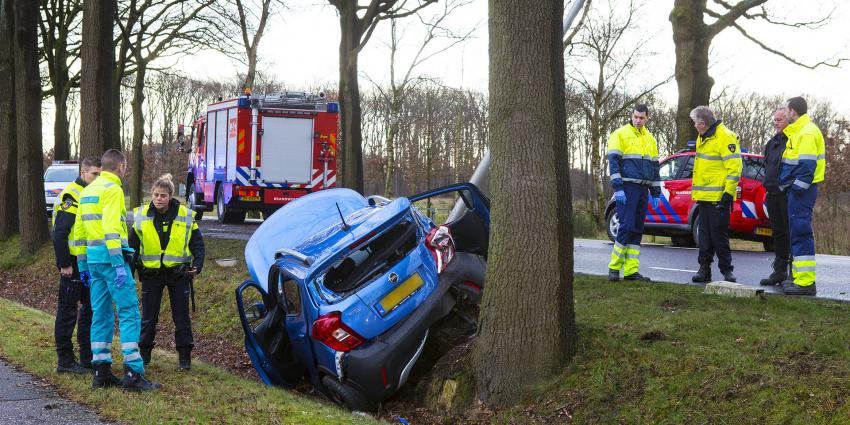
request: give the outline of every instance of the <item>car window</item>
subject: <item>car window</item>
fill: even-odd
[[[63,167],[61,168],[48,168],[46,172],[44,178],[45,182],[70,182],[75,181],[78,175],[77,168]]]
[[[763,183],[765,173],[764,164],[762,158],[744,156],[743,161],[742,177],[757,180]]]
[[[287,279],[281,283],[283,289],[286,302],[286,309],[287,315],[300,315],[301,313],[302,307],[300,291],[299,287],[296,281],[292,279]]]
[[[665,181],[672,180],[676,179],[679,172],[681,161],[681,157],[677,157],[668,160],[661,163],[659,172],[661,181]]]
[[[680,179],[691,179],[693,176],[694,156],[688,156],[687,161],[684,166],[682,172]]]

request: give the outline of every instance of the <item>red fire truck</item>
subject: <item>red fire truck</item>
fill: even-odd
[[[186,192],[187,205],[195,211],[212,211],[215,205],[219,222],[227,223],[242,222],[248,210],[257,210],[268,216],[286,203],[306,194],[335,186],[337,165],[336,158],[339,104],[327,101],[323,95],[311,95],[301,92],[284,92],[257,96],[245,95],[237,98],[210,104],[206,113],[193,122],[188,137],[190,147],[185,146],[186,135],[182,125],[177,129],[182,150],[189,152]]]

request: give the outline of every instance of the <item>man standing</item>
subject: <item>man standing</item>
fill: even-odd
[[[716,119],[712,110],[706,106],[699,106],[690,111],[690,116],[699,135],[696,141],[696,155],[693,172],[691,194],[692,199],[698,202],[697,218],[698,222],[699,270],[692,278],[693,282],[705,283],[711,281],[711,264],[716,253],[720,271],[726,281],[735,282],[728,236],[728,230],[732,205],[736,197],[737,187],[742,171],[742,161],[737,136]]]
[[[807,114],[807,101],[801,97],[795,97],[788,100],[786,108],[789,125],[783,130],[788,139],[787,145],[782,157],[782,165],[780,177],[780,187],[788,192],[787,197],[789,216],[791,252],[793,257],[792,266],[793,280],[787,280],[782,283],[784,293],[788,295],[816,295],[816,267],[812,220],[813,207],[816,201],[818,184],[824,180],[826,160],[824,139],[820,130],[811,120]]]
[[[58,360],[56,371],[60,373],[92,373],[92,353],[89,339],[92,315],[88,288],[81,279],[77,264],[77,255],[83,251],[85,241],[76,241],[72,236],[74,227],[78,226],[76,216],[81,190],[100,175],[100,160],[96,158],[85,158],[80,165],[80,176],[60,193],[54,206],[52,219],[53,231],[53,241],[57,267],[60,273],[59,290],[54,333]],[[77,340],[79,347],[79,364],[75,359],[73,348],[72,337],[75,326],[77,327]]]
[[[92,388],[103,388],[120,384],[127,391],[146,391],[159,389],[161,385],[149,382],[144,376],[144,368],[138,345],[140,330],[140,314],[134,279],[125,260],[125,254],[132,254],[127,238],[126,212],[121,180],[126,170],[126,159],[120,151],[110,148],[102,157],[102,174],[81,192],[80,205],[77,214],[77,220],[82,223],[79,240],[86,240],[86,254],[78,257],[81,273],[88,270],[91,274],[90,292],[93,315],[91,334],[91,343],[95,373],[92,383]],[[124,378],[120,381],[111,373],[111,346],[114,324],[113,301],[117,309],[124,366]]]
[[[648,200],[648,191],[651,195],[653,209],[657,208],[661,194],[657,142],[645,126],[648,116],[648,106],[638,103],[633,109],[630,123],[619,128],[610,135],[607,146],[610,179],[614,194],[619,222],[619,226],[609,265],[609,281],[618,281],[620,269],[624,269],[624,280],[635,281],[650,281],[648,277],[643,276],[638,272],[640,261],[640,248]]]
[[[768,278],[760,280],[760,284],[767,286],[780,284],[788,278],[787,270],[789,265],[790,250],[787,195],[779,188],[779,178],[782,165],[781,161],[788,139],[783,131],[788,124],[787,110],[783,107],[776,110],[773,117],[776,133],[765,145],[763,150],[765,158],[765,171],[764,186],[766,190],[766,207],[772,227],[772,234],[774,242],[774,250],[775,258],[773,264],[773,271]]]

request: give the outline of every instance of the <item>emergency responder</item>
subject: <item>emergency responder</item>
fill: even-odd
[[[788,139],[787,145],[782,157],[782,167],[780,177],[780,186],[787,194],[792,262],[792,278],[783,282],[783,293],[790,295],[816,295],[816,267],[815,250],[812,223],[812,215],[818,189],[818,184],[824,180],[826,162],[824,138],[820,130],[811,120],[807,114],[807,101],[801,97],[794,97],[787,101],[786,109],[789,123],[784,132]]]
[[[631,122],[614,131],[609,137],[607,145],[610,178],[615,197],[619,226],[608,269],[609,281],[618,281],[620,269],[624,270],[624,280],[635,281],[650,281],[648,277],[642,276],[638,271],[640,263],[640,248],[648,200],[648,191],[651,195],[653,209],[658,208],[661,192],[657,143],[654,137],[645,126],[648,118],[648,106],[639,103],[632,109]]]
[[[95,372],[92,383],[92,388],[101,388],[118,385],[128,391],[146,391],[158,389],[161,385],[150,382],[144,376],[144,366],[138,347],[140,323],[138,300],[134,281],[125,257],[132,253],[127,240],[126,213],[121,179],[126,172],[126,158],[119,150],[111,149],[102,154],[102,174],[81,192],[80,207],[77,212],[77,221],[82,223],[76,240],[86,240],[86,252],[82,255],[77,255],[81,273],[90,272],[90,291],[93,314],[91,333],[92,361]],[[124,366],[124,378],[120,380],[112,374],[111,365],[112,360],[111,347],[114,326],[113,301],[117,309]]]
[[[155,181],[151,190],[152,203],[133,209],[133,230],[130,235],[129,244],[137,253],[137,268],[142,285],[142,326],[140,348],[145,365],[151,361],[151,352],[155,344],[156,327],[164,287],[168,288],[172,317],[175,328],[175,343],[178,354],[178,367],[182,370],[190,370],[193,341],[189,310],[191,280],[202,270],[205,252],[203,238],[194,217],[194,212],[180,204],[173,196],[174,186],[171,174],[165,174]]]
[[[80,165],[80,176],[61,191],[53,208],[52,222],[53,228],[53,242],[57,268],[60,274],[58,299],[54,333],[58,362],[56,370],[59,373],[92,373],[90,334],[92,313],[88,288],[80,278],[76,257],[82,250],[85,241],[77,241],[73,239],[73,229],[76,225],[76,212],[79,206],[80,191],[100,175],[100,158],[84,158]],[[79,348],[79,363],[75,360],[72,337],[75,326],[77,327],[77,340]]]
[[[772,228],[772,235],[774,242],[774,253],[773,270],[769,277],[760,281],[760,285],[779,285],[788,278],[787,272],[789,267],[790,251],[787,197],[779,187],[779,179],[781,168],[781,159],[785,149],[788,138],[783,131],[788,124],[786,108],[782,107],[775,111],[773,119],[776,133],[765,145],[763,150],[765,159],[765,175],[763,184],[766,190],[766,206]]]
[[[698,202],[697,217],[698,222],[699,270],[692,278],[693,282],[705,283],[711,281],[711,264],[716,253],[719,268],[725,280],[731,282],[737,281],[733,271],[728,233],[732,205],[737,195],[737,188],[742,171],[742,160],[737,136],[716,119],[712,110],[706,106],[698,106],[689,113],[699,134],[696,141],[696,152],[692,179],[691,196],[693,200]]]

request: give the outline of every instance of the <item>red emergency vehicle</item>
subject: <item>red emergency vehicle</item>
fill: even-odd
[[[314,96],[299,91],[256,96],[247,95],[209,105],[206,113],[193,122],[188,137],[192,148],[184,146],[184,128],[178,128],[182,148],[190,153],[186,185],[186,196],[189,207],[197,211],[211,211],[215,205],[219,221],[224,223],[243,222],[248,210],[257,210],[268,216],[286,203],[306,194],[335,186],[337,165],[336,158],[339,104],[327,101],[323,95]]]
[[[644,234],[670,236],[674,246],[694,246],[699,239],[698,231],[696,202],[691,199],[691,185],[695,155],[694,150],[686,149],[665,158],[661,161],[660,175],[662,182],[662,197],[658,209],[647,206]],[[730,217],[729,234],[733,238],[762,242],[765,250],[772,251],[773,247],[772,231],[765,203],[766,190],[763,185],[764,175],[764,156],[742,152],[742,174],[737,190],[738,194]],[[607,231],[610,240],[614,241],[619,225],[613,197],[606,207]]]

